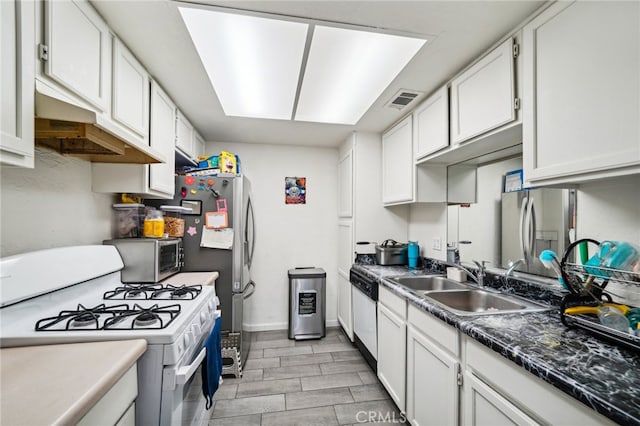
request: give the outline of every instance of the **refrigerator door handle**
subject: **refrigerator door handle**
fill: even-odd
[[[253,256],[255,245],[255,219],[251,197],[249,195],[248,199],[246,216],[245,223],[245,230],[244,243],[247,249],[247,265],[249,269],[251,268]],[[249,233],[248,228],[250,217],[251,219],[251,229],[252,227],[251,236],[251,241],[249,241]]]
[[[521,248],[522,257],[525,261],[525,263],[528,263],[528,258],[526,250],[525,223],[525,213],[527,209],[528,201],[528,197],[525,197],[522,201],[520,212],[519,231],[520,248]]]
[[[525,236],[524,242],[525,252],[525,258],[528,265],[531,260],[532,254],[530,250],[531,248],[531,207],[533,201],[530,193],[526,200],[525,219],[524,218],[523,232]]]
[[[247,285],[245,288],[245,289],[242,294],[243,295],[243,299],[246,299],[250,297],[254,294],[256,285],[254,281],[252,279]],[[247,293],[250,287],[251,288],[251,291]]]
[[[536,218],[534,201],[532,198],[530,204],[530,210],[529,208],[530,214],[529,227],[530,231],[529,250],[530,256],[535,256],[535,248],[537,227],[536,226]]]

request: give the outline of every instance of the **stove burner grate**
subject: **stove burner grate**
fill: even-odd
[[[106,307],[103,303],[92,308],[86,308],[80,303],[76,310],[63,310],[57,316],[40,319],[36,322],[35,331],[60,331],[52,327],[58,324],[66,321],[64,326],[64,330],[96,330],[101,329],[99,319],[100,315],[107,315],[111,318],[116,317],[125,310],[129,309],[129,305],[123,304]]]
[[[115,288],[114,290],[108,291],[103,294],[103,298],[108,300],[113,299],[123,300],[130,299],[150,299],[149,294],[153,294],[153,292],[163,288],[161,284],[124,284],[124,286]]]
[[[135,303],[133,309],[121,313],[118,317],[108,318],[104,321],[103,330],[110,330],[139,329],[162,329],[168,326],[179,314],[181,310],[180,305],[176,305],[159,306],[156,304],[149,308],[143,308]],[[126,318],[134,318],[130,323],[123,320]]]
[[[169,284],[165,287],[157,290],[152,293],[151,299],[162,299],[164,295],[170,296],[166,299],[173,300],[178,300],[182,299],[191,300],[195,299],[200,293],[202,290],[202,285],[194,285],[186,286],[188,285],[174,286]]]

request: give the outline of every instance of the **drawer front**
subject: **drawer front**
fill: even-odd
[[[412,305],[409,305],[408,314],[408,322],[425,335],[455,356],[459,358],[460,350],[459,332],[453,327]]]
[[[378,300],[382,303],[389,309],[401,318],[401,319],[406,320],[407,318],[407,304],[406,300],[401,297],[396,295],[386,288],[380,285]]]

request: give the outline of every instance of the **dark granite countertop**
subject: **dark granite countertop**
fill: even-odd
[[[558,310],[529,313],[458,316],[423,298],[416,293],[385,278],[400,275],[439,272],[437,265],[430,265],[426,270],[410,270],[404,266],[354,265],[355,268],[416,306],[449,324],[545,381],[617,423],[627,425],[640,425],[640,356],[631,350],[599,339],[580,329],[568,329],[560,322]],[[526,283],[514,279],[513,286],[498,282],[498,277],[490,275],[489,286],[498,287],[504,292],[516,294],[547,303],[552,307],[557,306],[562,293],[560,287]]]

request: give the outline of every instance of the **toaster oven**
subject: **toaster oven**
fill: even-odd
[[[102,244],[114,245],[122,258],[124,265],[121,275],[122,283],[155,283],[179,272],[184,263],[181,239],[177,238],[162,239],[140,238],[107,239]]]

